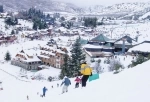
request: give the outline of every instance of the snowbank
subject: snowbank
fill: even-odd
[[[34,77],[41,77],[45,79],[46,80],[49,78],[47,77],[51,77],[50,76],[55,78],[59,78],[58,77],[60,73],[60,69],[52,68],[48,68],[50,69],[44,69],[35,73],[33,76]]]

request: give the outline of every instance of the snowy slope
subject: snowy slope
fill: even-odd
[[[140,17],[138,18],[141,20],[147,18],[149,15],[150,17],[150,12],[147,12],[147,13],[143,15]]]
[[[110,16],[119,17],[121,19],[130,19],[131,21],[132,17],[133,16],[137,17],[134,19],[138,19],[141,16],[145,15],[146,13],[150,11],[150,2],[133,2],[131,3],[121,3],[108,6],[104,6],[98,5],[92,6],[85,9],[86,14],[95,15]]]
[[[149,67],[150,61],[148,61],[131,69],[127,69],[120,73],[115,75],[111,73],[107,73],[100,75],[100,79],[89,83],[88,81],[87,86],[87,87],[83,89],[79,88],[80,89],[73,89],[74,87],[74,79],[71,80],[72,84],[69,88],[69,92],[65,94],[61,95],[58,95],[62,92],[62,87],[57,88],[56,85],[61,83],[61,81],[51,83],[47,82],[33,81],[29,83],[20,81],[13,78],[5,80],[3,80],[3,85],[2,85],[4,89],[3,91],[0,91],[0,101],[3,102],[19,102],[17,101],[24,102],[34,102],[32,101],[41,102],[49,102],[53,101],[58,102],[84,102],[82,101],[88,102],[92,102],[94,99],[94,102],[145,102],[150,102],[149,93],[150,95],[150,73],[149,75],[150,70]],[[41,98],[40,95],[42,93],[42,89],[45,85],[48,89],[48,91],[45,98]],[[8,76],[0,71],[0,76]],[[25,100],[27,95],[29,96],[29,100]],[[53,84],[54,88],[50,88]]]
[[[46,12],[54,11],[57,12],[61,11],[65,12],[63,11],[68,12],[82,12],[82,9],[72,4],[68,3],[61,2],[49,0],[20,0],[18,3],[18,0],[1,0],[0,4],[4,5],[4,9],[7,11],[11,11],[12,10],[14,11],[27,10],[32,7],[34,7],[38,9],[40,9]]]

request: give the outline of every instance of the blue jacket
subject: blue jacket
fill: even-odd
[[[70,79],[66,77],[66,79],[65,77],[61,85],[63,85],[63,84],[67,86],[71,85],[71,81],[69,80]]]
[[[44,93],[48,90],[47,89],[45,86],[43,89],[43,93]]]

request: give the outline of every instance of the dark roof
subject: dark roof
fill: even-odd
[[[24,50],[19,51],[22,53],[25,53]]]
[[[80,41],[79,41],[81,45],[89,43],[88,42],[88,40],[80,39]]]
[[[106,42],[110,40],[110,39],[105,36],[102,34],[101,34],[96,37],[90,40],[91,41],[102,42]]]
[[[126,35],[126,36],[123,37],[115,41],[116,42],[123,40],[121,39],[126,39],[127,42],[131,44],[133,40],[134,41],[137,41],[135,40],[130,37]]]

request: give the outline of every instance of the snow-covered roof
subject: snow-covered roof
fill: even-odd
[[[55,53],[53,53],[49,51],[41,50],[41,52],[46,54],[55,56]]]
[[[34,55],[33,58],[29,58],[26,60],[23,61],[27,62],[36,62],[41,61],[38,57]]]
[[[129,49],[128,52],[137,51],[146,52],[150,52],[150,46],[149,48],[150,44],[150,43],[143,43],[141,44]]]
[[[48,59],[50,57],[43,55],[39,54],[38,57],[47,58]]]
[[[26,59],[27,60],[23,59],[21,60],[25,62],[30,62],[41,61],[36,55],[35,50],[22,50],[22,52],[19,52],[16,54],[23,55]],[[32,56],[34,58],[29,58],[28,56]],[[33,51],[34,51],[34,52],[33,53]]]
[[[84,47],[82,48],[104,48],[102,46],[98,45],[87,44],[82,46]]]

